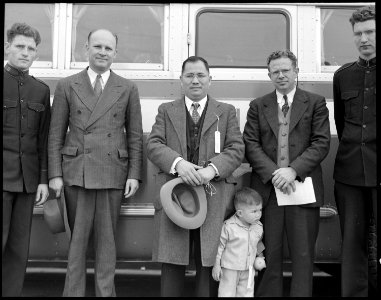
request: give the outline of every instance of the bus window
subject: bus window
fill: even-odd
[[[5,3],[4,40],[5,43],[7,39],[7,31],[15,22],[26,23],[39,31],[41,38],[41,43],[38,47],[37,57],[32,66],[35,67],[52,67],[53,55],[53,43],[52,39],[53,35],[53,28],[55,9],[55,4],[45,4],[13,3]],[[4,54],[4,61],[6,58]]]
[[[340,66],[346,63],[356,60],[358,56],[358,53],[353,42],[353,35],[352,26],[349,20],[355,8],[321,8],[321,35],[322,39],[321,50],[321,60],[322,70],[324,70],[323,66]]]
[[[266,68],[266,60],[269,54],[278,49],[289,49],[290,42],[289,31],[289,19],[283,12],[265,12],[257,11],[253,12],[221,11],[203,11],[197,15],[196,28],[196,54],[205,58],[211,67],[260,68]]]
[[[85,49],[85,45],[89,32],[95,29],[104,28],[118,35],[118,52],[113,64],[120,67],[120,63],[151,64],[160,64],[162,69],[164,53],[164,5],[130,4],[119,4],[91,4],[87,5],[79,4],[74,4],[72,12],[72,42],[71,67],[82,67],[82,64],[76,64],[76,62],[86,62]]]

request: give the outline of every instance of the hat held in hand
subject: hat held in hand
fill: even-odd
[[[63,195],[63,191],[61,191],[61,196],[58,198],[49,199],[44,203],[43,210],[45,222],[46,222],[51,232],[55,234],[58,233],[65,232],[64,213],[64,200],[62,199]],[[55,192],[51,193],[48,194],[53,194],[55,197]]]
[[[167,216],[177,225],[186,229],[195,229],[200,227],[204,223],[207,212],[207,203],[206,194],[203,185],[199,186],[191,186],[185,183],[180,176],[165,183],[161,188],[160,193],[160,201]]]

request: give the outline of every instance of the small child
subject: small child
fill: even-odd
[[[254,297],[254,274],[253,265],[258,271],[266,267],[263,255],[264,246],[262,241],[263,233],[263,227],[260,220],[262,213],[262,198],[256,191],[247,187],[245,187],[236,193],[234,200],[234,204],[236,212],[233,216],[224,222],[221,233],[219,245],[216,257],[216,261],[212,271],[212,275],[215,280],[220,282],[218,292],[218,297]]]

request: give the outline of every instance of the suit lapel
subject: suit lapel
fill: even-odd
[[[186,158],[187,157],[187,153],[186,149],[187,145],[186,138],[186,114],[187,112],[185,108],[185,102],[184,97],[182,98],[177,100],[173,102],[171,107],[170,107],[167,112],[170,120],[177,134],[178,138],[180,141],[181,152],[182,156]]]
[[[308,99],[304,93],[299,89],[297,88],[295,93],[293,102],[291,108],[291,112],[289,130],[290,134],[303,115],[306,110],[308,106]]]
[[[264,110],[264,114],[272,130],[276,137],[277,139],[278,137],[279,128],[278,111],[278,106],[276,94],[275,90],[272,94],[263,101]]]
[[[92,112],[95,106],[95,97],[93,89],[91,85],[89,77],[87,73],[87,68],[86,68],[78,74],[78,75],[74,80],[71,86],[75,92],[82,103]]]
[[[115,103],[119,99],[122,92],[124,88],[123,83],[119,81],[116,75],[111,71],[110,76],[102,93],[89,119],[87,122],[86,127],[88,127],[105,114]]]
[[[222,113],[222,112],[219,108],[219,103],[214,99],[209,96],[208,97],[208,103],[203,125],[201,133],[201,139],[202,139],[208,129],[218,120],[217,116],[220,117]]]

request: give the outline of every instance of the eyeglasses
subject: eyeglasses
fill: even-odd
[[[201,73],[187,73],[182,76],[183,78],[189,81],[192,81],[196,76],[198,80],[204,80],[209,77],[207,74]]]
[[[288,75],[294,70],[290,69],[282,69],[284,70],[279,70],[272,72],[270,72],[270,75],[274,77],[279,77],[281,72],[284,75]]]

